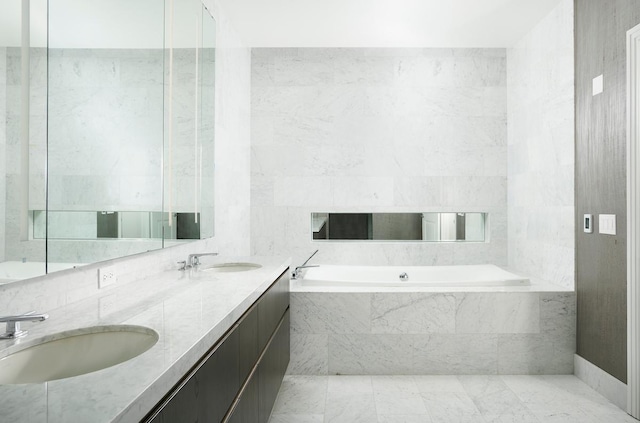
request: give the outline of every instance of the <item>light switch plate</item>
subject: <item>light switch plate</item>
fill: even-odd
[[[616,214],[599,214],[599,233],[601,234],[616,235]]]

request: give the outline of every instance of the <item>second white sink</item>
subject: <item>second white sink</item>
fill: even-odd
[[[214,264],[201,270],[211,272],[238,272],[249,271],[261,268],[262,266],[256,263],[238,262],[233,263],[229,262],[230,263],[220,263]]]
[[[151,329],[142,326],[120,325],[113,326],[98,326],[64,332],[47,337],[43,342],[18,351],[0,359],[0,384],[40,383],[89,373],[119,364],[135,357],[146,351],[156,344],[159,338],[157,333]]]

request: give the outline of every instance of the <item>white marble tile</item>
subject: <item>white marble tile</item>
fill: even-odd
[[[473,402],[467,394],[461,393],[421,393],[424,404],[433,422],[463,422],[476,423],[485,421]]]
[[[323,414],[325,410],[327,391],[327,381],[325,376],[318,380],[318,376],[300,376],[286,375],[283,381],[275,404],[272,412],[274,415],[279,414]]]
[[[388,206],[393,205],[394,199],[393,177],[354,177],[350,178],[340,177],[334,177],[332,180],[333,196],[334,204],[340,207]]]
[[[390,415],[421,414],[426,414],[427,410],[423,401],[421,394],[401,391],[393,391],[379,392],[380,391],[374,393],[375,399],[375,403],[378,414],[385,415]]]
[[[575,351],[575,339],[571,337],[537,334],[507,334],[499,335],[498,348],[498,374],[573,374],[573,355]]]
[[[273,186],[274,203],[286,209],[312,207],[316,210],[359,210],[367,206],[369,211],[433,207],[476,207],[506,210],[506,131],[505,50],[487,51],[475,49],[437,49],[426,52],[422,49],[256,49],[252,79],[255,83],[251,94],[252,146],[263,146],[252,153],[252,195],[258,203],[268,201]],[[300,246],[308,243],[310,235],[294,231],[283,216],[276,216],[269,227],[252,225],[253,252],[257,254],[282,254],[296,256]],[[431,249],[428,255],[422,254],[424,247],[416,244],[400,249],[417,260],[442,264],[452,261],[451,252],[459,248],[455,245]],[[416,70],[397,68],[402,61],[445,63],[439,72],[440,86],[425,86],[418,66]],[[490,249],[478,245],[458,254],[460,260],[469,253],[477,260],[507,263],[506,244],[497,244]],[[402,254],[396,254],[396,247],[379,246],[375,264],[393,264]],[[328,255],[346,261],[343,245],[323,245]],[[374,260],[371,254],[352,249],[354,261]],[[484,175],[484,180],[475,180],[471,175]],[[275,63],[288,64],[277,71]],[[283,239],[270,241],[275,236]]]
[[[272,414],[269,420],[269,423],[324,423],[324,414]]]
[[[373,393],[372,376],[354,375],[339,375],[337,376],[327,376],[328,384],[328,392],[341,392],[364,393]]]
[[[509,185],[509,219],[510,243],[509,266],[569,288],[574,287],[574,227],[573,218],[562,226],[557,223],[563,220],[563,208],[573,208],[573,154],[574,144],[573,77],[573,3],[567,0],[562,2],[507,51],[508,129],[509,157],[508,163]]]
[[[371,311],[371,294],[343,293],[291,293],[291,300],[292,319],[291,326],[292,333],[319,334],[369,333],[371,325],[370,317]]]
[[[540,329],[540,312],[539,295],[535,293],[501,293],[495,294],[468,293],[464,294],[456,294],[457,301],[456,320],[456,333],[538,333]]]
[[[432,334],[430,335],[416,335],[413,346],[415,350],[413,364],[414,373],[421,374],[443,375],[450,374],[496,374],[498,369],[498,359],[497,355],[498,345],[498,339],[496,335],[488,334]]]
[[[392,392],[417,393],[421,391],[419,391],[416,381],[413,376],[401,376],[394,375],[390,376],[372,376],[371,378],[374,392],[381,392],[379,393]]]
[[[363,56],[359,54],[351,57],[334,57],[331,61],[334,68],[334,80],[336,84],[355,84],[368,86],[373,85],[390,85],[394,83],[394,71],[396,63],[395,58],[391,57],[381,57]]]
[[[399,293],[374,293],[372,297],[371,314],[371,332],[376,333],[455,333],[455,296],[447,294],[412,293],[407,294]]]
[[[330,391],[327,395],[327,402],[325,410],[325,422],[348,423],[355,422],[368,423],[376,420],[376,406],[373,393],[361,393],[349,391],[343,392]]]
[[[433,422],[428,414],[408,414],[390,415],[386,415],[378,414],[378,423],[428,423]]]
[[[309,334],[291,333],[291,352],[289,366],[287,372],[294,375],[326,375],[328,370],[328,335],[324,334]]]
[[[536,423],[539,421],[536,416],[523,405],[517,397],[498,376],[460,376],[459,379],[468,394],[486,421],[493,422],[527,422]]]
[[[575,338],[576,334],[576,310],[577,306],[576,301],[576,293],[572,292],[566,293],[540,293],[540,332],[553,335],[562,336],[569,338]]]
[[[586,384],[622,409],[626,409],[627,405],[627,385],[604,371],[578,355],[574,354],[574,365],[575,375]]]
[[[421,376],[413,376],[419,392],[423,393],[436,392],[453,392],[464,393],[466,392],[459,379],[457,376],[445,375],[425,375]]]
[[[348,334],[344,335],[329,335],[329,374],[369,374],[388,375],[409,374],[413,372],[412,360],[413,354],[412,340],[405,335],[385,334]]]

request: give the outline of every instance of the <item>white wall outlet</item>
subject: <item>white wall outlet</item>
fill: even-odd
[[[103,268],[98,268],[98,288],[101,289],[113,284],[117,282],[117,275],[112,267],[107,267]]]
[[[112,294],[99,298],[99,318],[103,318],[111,314],[116,310],[117,300],[117,294]]]
[[[591,214],[584,214],[583,227],[584,232],[587,233],[592,233],[593,231],[593,224],[594,226],[593,219],[593,215]]]
[[[616,235],[616,214],[599,214],[599,233],[601,234]]]

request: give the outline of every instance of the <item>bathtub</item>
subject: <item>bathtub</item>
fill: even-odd
[[[522,276],[493,265],[421,266],[349,266],[321,265],[305,269],[303,277],[291,281],[291,359],[288,372],[292,374],[311,375],[344,374],[360,375],[409,374],[441,375],[496,374],[573,374],[575,343],[576,293],[546,281]],[[404,272],[409,277],[400,279]]]
[[[531,282],[528,278],[509,272],[495,265],[487,264],[483,265],[429,266],[355,266],[323,265],[306,269],[303,278],[297,281],[299,286],[335,288],[377,288],[422,288],[447,288],[456,287],[460,288],[493,287],[529,286]]]

